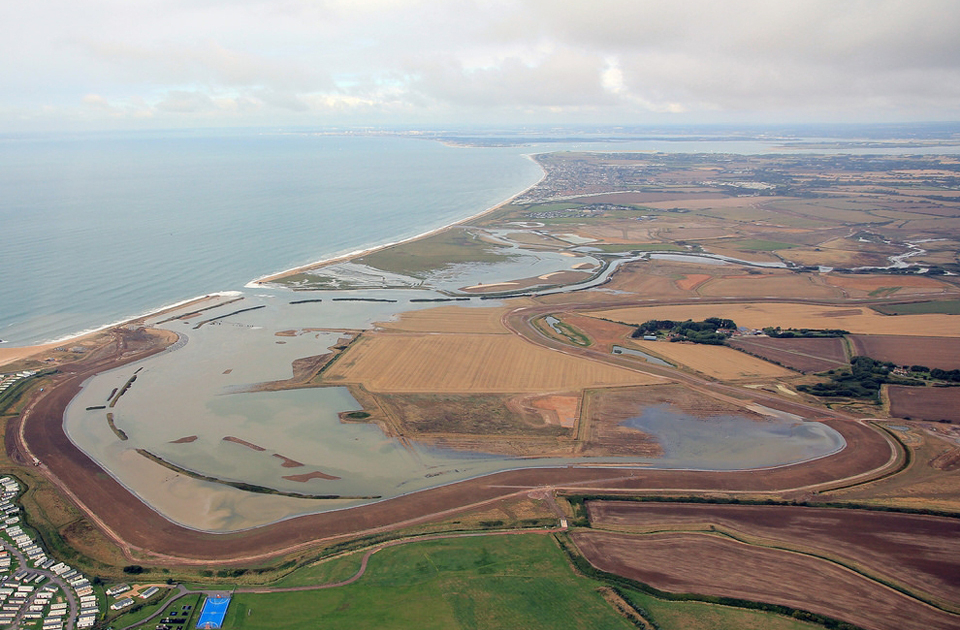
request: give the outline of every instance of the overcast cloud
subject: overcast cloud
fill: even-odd
[[[958,120],[960,115],[960,4],[954,0],[783,1],[502,0],[36,0],[0,4],[0,129],[278,125],[590,123],[644,124],[650,123]]]

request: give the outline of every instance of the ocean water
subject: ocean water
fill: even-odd
[[[0,341],[17,346],[59,339],[153,311],[163,306],[213,292],[242,289],[250,280],[289,268],[410,237],[479,213],[534,184],[543,173],[526,154],[561,150],[761,153],[767,152],[866,153],[957,153],[960,147],[847,150],[786,149],[775,140],[581,142],[486,148],[453,148],[434,141],[396,137],[312,135],[244,130],[24,136],[0,136]]]
[[[144,313],[165,305],[212,292],[239,289],[254,278],[329,257],[417,235],[483,211],[537,182],[542,172],[519,148],[454,148],[418,139],[265,134],[251,132],[207,134],[127,134],[67,137],[1,138],[0,148],[0,340],[15,346],[56,339]]]

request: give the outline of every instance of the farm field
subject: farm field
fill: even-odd
[[[662,381],[657,377],[553,352],[533,346],[514,336],[470,334],[448,335],[383,333],[363,336],[325,374],[325,382],[339,384],[356,383],[373,392],[537,392],[578,389],[601,386],[648,384]]]
[[[675,593],[697,593],[781,604],[829,616],[873,630],[919,630],[960,628],[960,616],[940,611],[827,561],[790,552],[758,547],[707,534],[689,533],[638,535],[582,530],[571,535],[580,550],[594,566],[602,570],[637,580],[658,589]]]
[[[661,630],[819,630],[824,626],[773,614],[693,601],[665,601],[637,591],[625,591],[625,598],[634,606],[643,609],[658,625]]]
[[[857,298],[919,295],[936,293],[947,294],[958,293],[956,286],[931,277],[903,275],[869,275],[863,274],[845,275],[832,273],[823,275],[827,283],[841,289],[850,297]]]
[[[960,337],[960,321],[951,315],[934,314],[901,315],[894,317],[884,316],[866,307],[820,305],[801,303],[740,303],[734,304],[705,304],[635,307],[589,312],[594,316],[638,325],[652,319],[694,320],[699,321],[709,317],[732,318],[738,325],[758,329],[769,326],[779,326],[783,328],[831,328],[842,329],[859,334],[888,334],[895,335]]]
[[[506,334],[510,332],[501,325],[501,316],[510,309],[490,307],[484,308],[456,306],[439,306],[439,307],[402,313],[397,321],[378,322],[377,326],[382,329],[410,332],[473,333]]]
[[[947,420],[954,423],[960,423],[960,387],[935,388],[929,387],[913,387],[890,385],[887,390],[890,401],[890,412],[893,417],[934,421]]]
[[[324,628],[442,629],[501,628],[557,629],[624,629],[635,628],[597,593],[598,582],[575,575],[555,541],[546,535],[531,535],[461,538],[414,543],[384,549],[371,556],[366,573],[355,583],[334,589],[266,594],[236,593],[223,628],[239,630],[263,630],[316,627],[319,620]]]
[[[781,275],[751,275],[718,277],[700,286],[696,292],[705,297],[739,297],[748,298],[788,296],[792,298],[808,298],[833,299],[842,297],[842,293],[835,288],[824,284],[819,275],[790,273]]]
[[[822,500],[922,509],[926,508],[960,514],[960,449],[956,441],[960,434],[960,429],[955,425],[946,425],[939,423],[929,423],[896,421],[899,428],[894,430],[910,447],[912,453],[911,462],[905,471],[870,484],[843,489],[821,494]]]
[[[818,372],[849,365],[844,349],[843,341],[839,338],[781,338],[759,337],[737,337],[728,341],[731,346],[742,351],[802,372]]]
[[[642,533],[655,531],[705,529],[708,524],[755,544],[785,547],[840,561],[874,576],[881,576],[915,592],[919,591],[943,604],[960,607],[960,520],[950,518],[830,508],[775,506],[734,505],[672,504],[600,500],[586,502],[592,527]]]
[[[676,343],[660,341],[653,342],[634,339],[629,343],[645,352],[663,357],[669,362],[683,365],[691,369],[720,380],[732,380],[748,378],[774,378],[795,376],[791,371],[763,360],[744,354],[729,347],[688,343]]]
[[[932,368],[951,370],[960,368],[960,338],[926,337],[883,335],[850,335],[850,339],[857,355],[866,356],[882,361],[889,361],[901,366],[922,365]]]

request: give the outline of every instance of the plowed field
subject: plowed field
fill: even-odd
[[[613,501],[589,501],[588,506],[591,523],[596,527],[631,530],[639,532],[670,529],[701,528],[709,524],[772,544],[815,553],[856,565],[873,575],[878,574],[912,589],[918,589],[944,601],[960,603],[960,519],[842,509],[811,508],[805,507],[666,504]]]
[[[388,333],[365,336],[353,345],[325,374],[325,380],[332,383],[357,383],[374,392],[509,392],[513,393],[576,390],[588,387],[660,383],[661,379],[624,369],[570,356],[533,346],[516,337],[507,335],[399,334]]]
[[[960,423],[960,387],[941,388],[911,387],[890,385],[888,391],[890,402],[890,412],[893,417],[935,421],[946,420],[956,423]]]
[[[874,630],[920,630],[960,628],[960,617],[937,610],[828,561],[784,551],[757,547],[705,534],[657,534],[641,536],[602,532],[584,532],[573,534],[575,542],[590,562],[600,569],[638,580],[659,589],[679,593],[696,593],[732,597],[785,605],[826,615]]]
[[[903,366],[918,365],[948,370],[960,369],[960,338],[927,337],[883,335],[851,335],[851,339],[857,354],[883,361],[889,361]]]
[[[751,354],[803,372],[818,372],[848,365],[841,338],[780,338],[758,337],[741,337],[730,340],[730,345]]]
[[[720,317],[733,319],[738,325],[758,329],[769,326],[780,326],[784,328],[829,328],[842,329],[861,334],[888,334],[892,335],[960,337],[960,319],[954,316],[939,314],[884,316],[866,307],[844,307],[797,303],[748,303],[744,304],[708,304],[635,307],[591,312],[592,315],[615,321],[639,324],[652,319],[693,320],[699,321],[709,317]]]

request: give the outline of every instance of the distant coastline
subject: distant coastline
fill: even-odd
[[[541,177],[531,185],[503,201],[497,203],[473,215],[404,239],[370,247],[335,256],[292,268],[273,274],[257,278],[246,284],[244,288],[257,288],[276,280],[291,275],[354,259],[398,245],[414,242],[443,232],[477,219],[493,212],[507,205],[528,192],[540,184],[546,176],[546,172],[533,157],[546,152],[523,154],[523,157],[535,163],[541,171]]]

